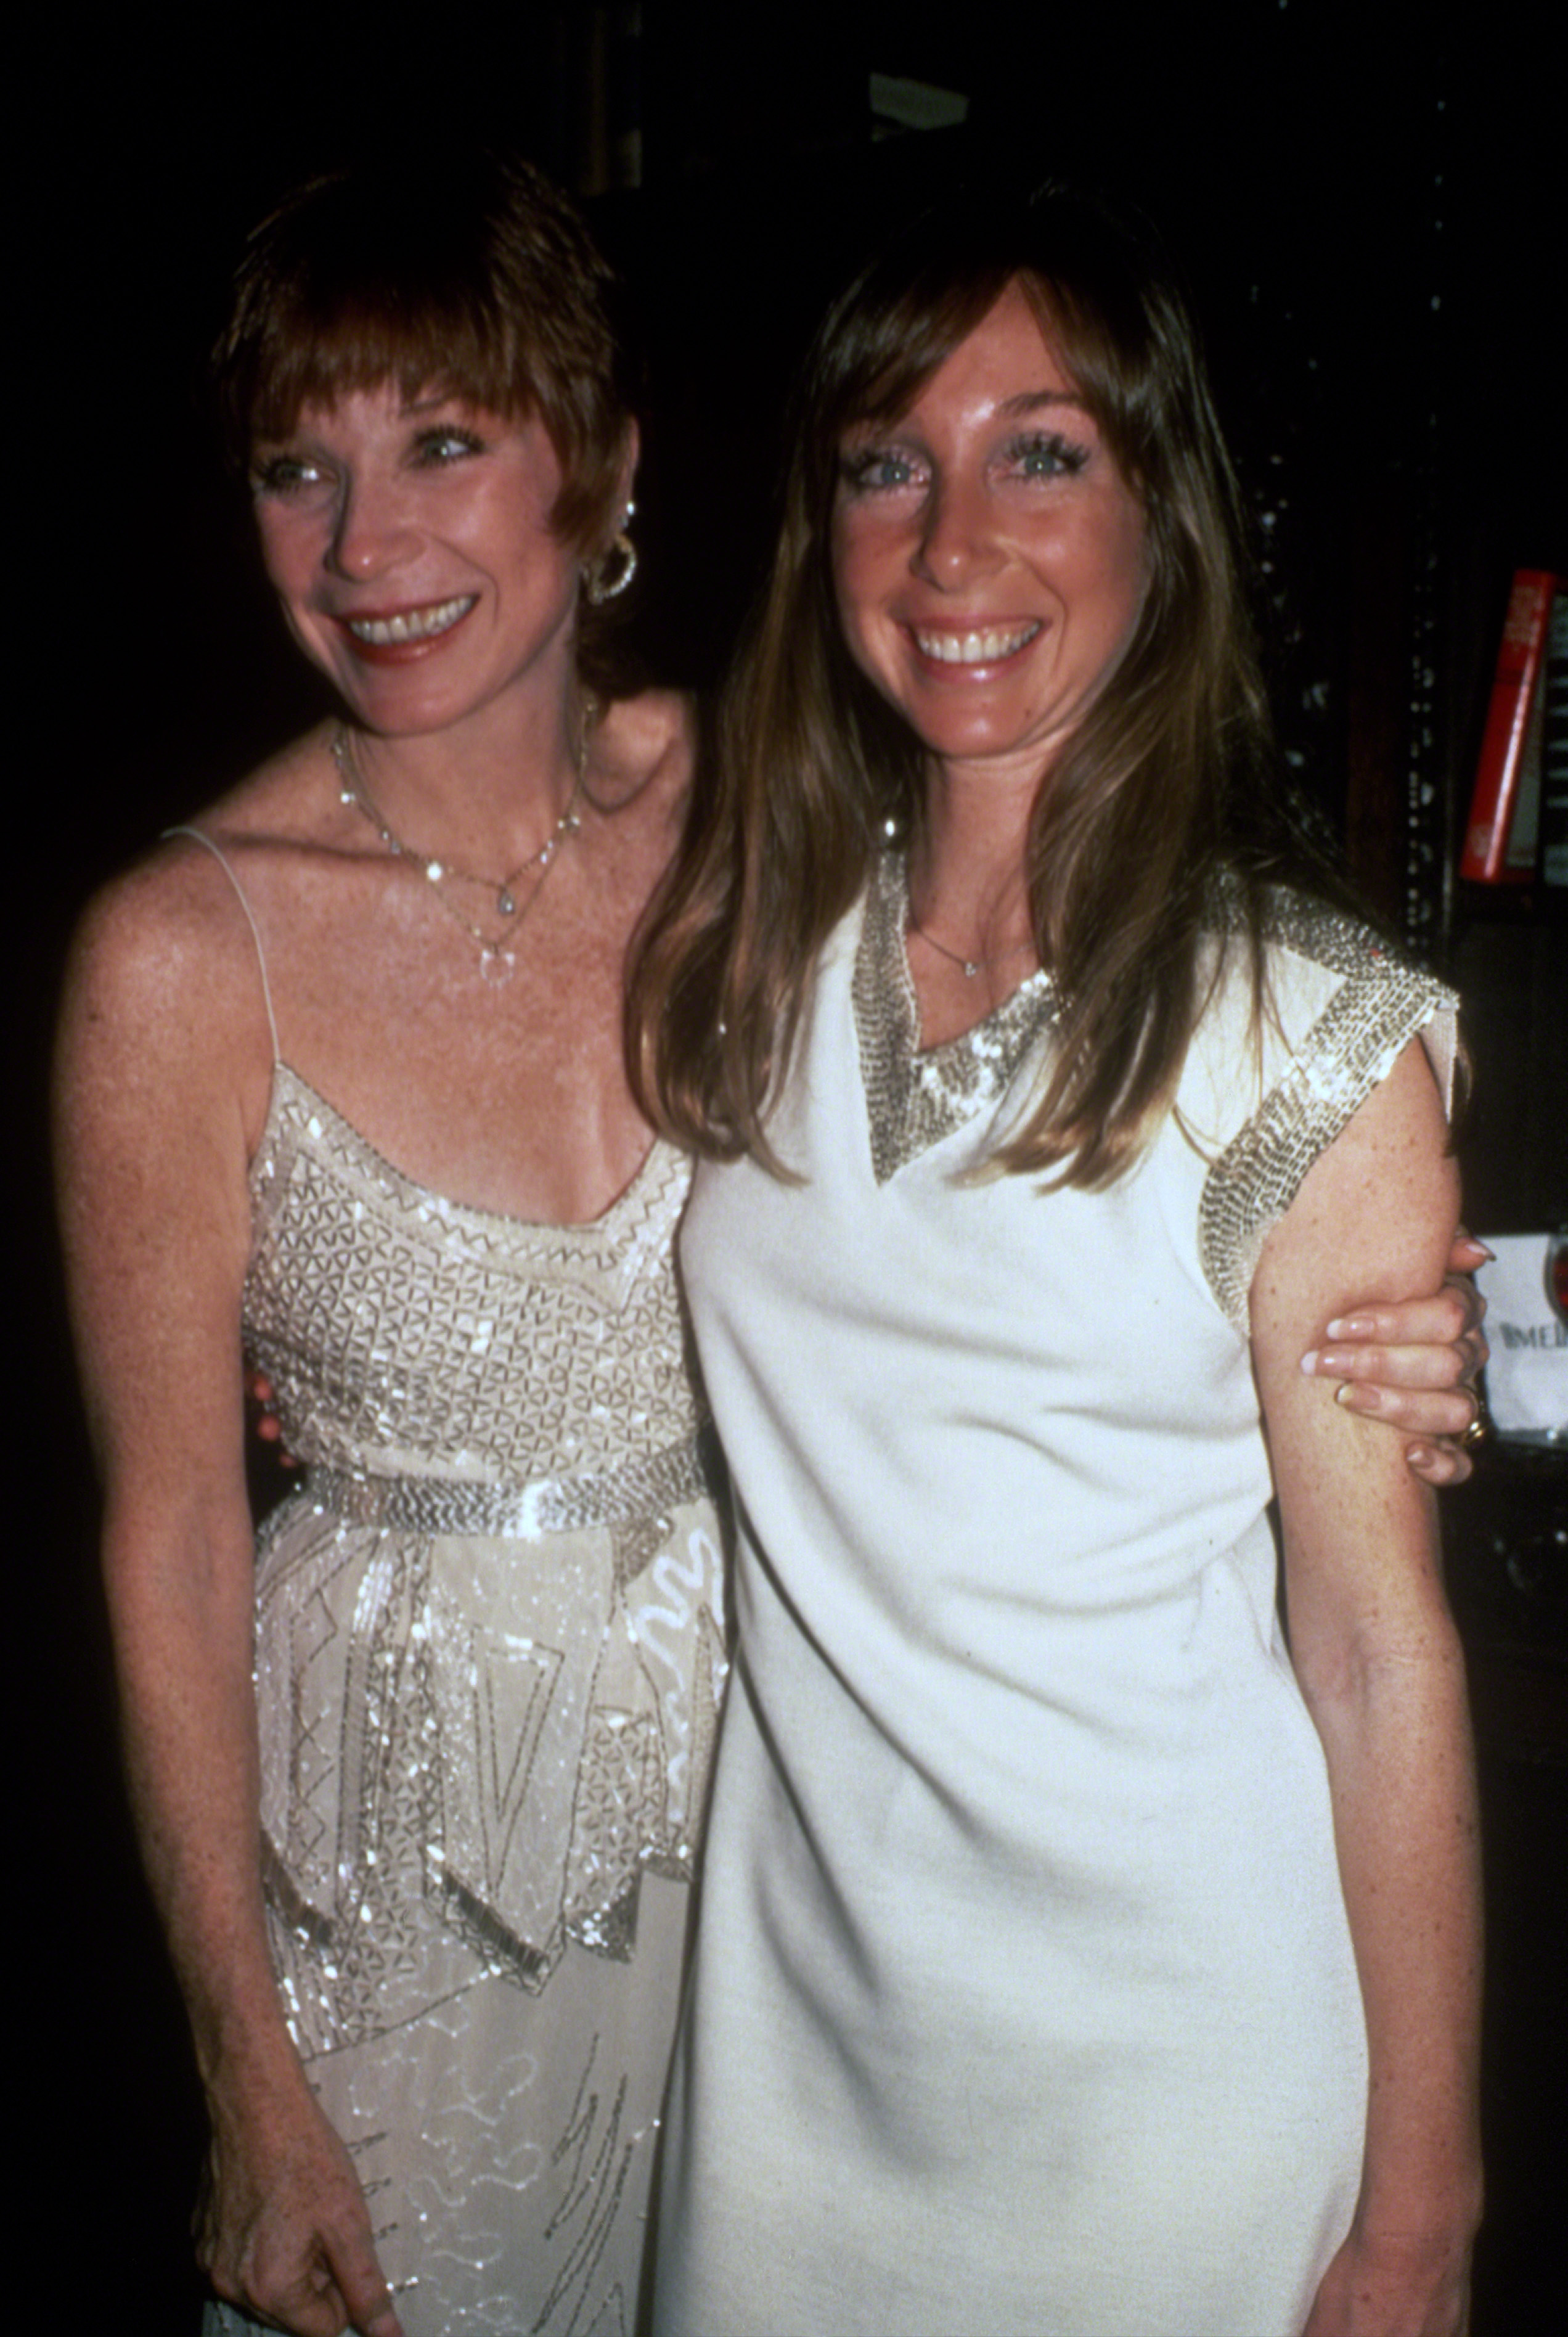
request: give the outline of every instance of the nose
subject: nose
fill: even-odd
[[[329,566],[343,576],[364,581],[393,568],[410,548],[413,530],[394,484],[360,475],[346,477],[341,487],[327,555]]]
[[[922,522],[911,564],[924,580],[947,592],[956,589],[994,568],[999,557],[989,500],[983,481],[940,474],[933,482],[922,510]]]

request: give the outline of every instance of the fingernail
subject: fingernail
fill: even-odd
[[[1320,1366],[1320,1350],[1308,1350],[1301,1358],[1300,1367],[1303,1375],[1311,1376],[1316,1374]]]
[[[1377,1387],[1349,1381],[1335,1390],[1335,1402],[1345,1408],[1368,1413],[1380,1411],[1382,1404],[1382,1393]]]
[[[1357,1339],[1368,1338],[1373,1335],[1374,1326],[1370,1316],[1357,1315],[1347,1318],[1341,1318],[1329,1322],[1326,1327],[1326,1335],[1331,1339]]]

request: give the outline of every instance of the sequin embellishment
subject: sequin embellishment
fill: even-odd
[[[1263,934],[1270,950],[1298,956],[1343,977],[1322,1012],[1294,1051],[1284,1073],[1214,1162],[1204,1182],[1199,1214],[1199,1247],[1204,1276],[1227,1316],[1244,1331],[1251,1281],[1266,1235],[1288,1209],[1310,1168],[1388,1072],[1408,1040],[1436,1024],[1428,1044],[1446,1102],[1455,1048],[1456,998],[1436,979],[1401,962],[1368,928],[1300,895],[1277,894]]]
[[[1401,1049],[1424,1032],[1446,1103],[1456,1047],[1454,995],[1432,977],[1402,962],[1366,925],[1283,889],[1274,895],[1262,934],[1268,950],[1299,957],[1342,979],[1271,1092],[1212,1165],[1200,1204],[1199,1245],[1204,1276],[1228,1318],[1245,1330],[1251,1278],[1267,1233],[1287,1209],[1312,1163],[1391,1069]],[[903,942],[908,915],[907,877],[901,857],[889,854],[877,864],[867,895],[853,977],[853,1008],[869,1119],[872,1168],[879,1185],[964,1125],[998,1110],[1025,1061],[1052,1026],[1057,1003],[1048,976],[1038,972],[976,1029],[924,1053],[919,1050],[919,1010]],[[1233,928],[1222,897],[1216,923]]]
[[[570,1940],[616,1961],[632,1955],[641,1873],[688,1873],[726,1669],[720,1549],[670,1252],[690,1168],[662,1144],[605,1217],[585,1227],[534,1226],[448,1202],[404,1177],[282,1064],[252,1175],[254,1250],[244,1298],[247,1347],[272,1380],[288,1447],[309,1465],[301,1489],[268,1524],[258,1557],[258,1677],[265,1842],[274,1955],[301,2048],[320,2050],[385,2031],[421,2012],[478,1959],[531,1990],[544,1986]]]
[[[920,1051],[919,1008],[904,946],[909,906],[905,864],[900,855],[885,854],[877,862],[868,891],[852,983],[853,1009],[868,1114],[873,1172],[879,1186],[952,1133],[1000,1108],[1022,1063],[1055,1020],[1057,1001],[1048,975],[1037,971],[976,1028],[936,1048]]]

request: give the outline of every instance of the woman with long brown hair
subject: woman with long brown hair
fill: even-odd
[[[1237,579],[1233,490],[1187,314],[1144,240],[1063,193],[1017,202],[993,191],[920,223],[833,309],[810,360],[772,586],[730,691],[717,807],[644,947],[635,1040],[650,1110],[703,1159],[680,1242],[700,1355],[736,1492],[738,1656],[716,1782],[694,1973],[667,2145],[657,2321],[670,2337],[1284,2336],[1462,2331],[1479,2188],[1475,2129],[1476,1861],[1461,1656],[1442,1596],[1429,1497],[1300,1360],[1357,1296],[1437,1286],[1457,1207],[1443,1125],[1454,1061],[1453,1001],[1349,914],[1291,830]],[[1283,1595],[1267,1511],[1279,1496]]]

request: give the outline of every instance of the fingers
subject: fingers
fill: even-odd
[[[1446,1391],[1475,1378],[1487,1359],[1488,1346],[1480,1325],[1480,1305],[1471,1284],[1449,1285],[1430,1298],[1357,1309],[1326,1325],[1323,1345],[1302,1357],[1303,1373],[1389,1387]],[[1435,1414],[1416,1423],[1447,1433],[1449,1422]]]
[[[252,2229],[235,2252],[226,2249],[210,2185],[206,2187],[195,2218],[196,2256],[219,2295],[260,2322],[295,2337],[342,2337],[351,2329],[365,2337],[403,2337],[390,2290],[376,2257],[358,2195],[309,2227],[278,2215]]]
[[[1406,1431],[1419,1440],[1464,1437],[1480,1415],[1480,1404],[1474,1390],[1465,1382],[1448,1390],[1374,1384],[1348,1379],[1335,1389],[1335,1401],[1343,1408]]]
[[[244,2280],[225,2280],[206,2266],[219,2294],[268,2327],[287,2332],[289,2337],[342,2337],[351,2329],[365,2337],[404,2337],[389,2289],[373,2257],[352,2274],[335,2275],[336,2266],[322,2260],[283,2279],[272,2280],[259,2265]]]
[[[1473,1416],[1474,1405],[1468,1384],[1475,1367],[1467,1340],[1456,1345],[1329,1343],[1302,1357],[1303,1374],[1349,1383],[1371,1397],[1405,1392],[1440,1396],[1446,1403],[1456,1396],[1460,1400],[1456,1424],[1448,1417],[1423,1414],[1436,1433],[1458,1433]],[[1381,1409],[1375,1401],[1361,1408],[1375,1411]],[[1404,1417],[1395,1411],[1385,1416]]]
[[[295,2288],[287,2296],[273,2294],[268,2310],[246,2285],[212,2279],[219,2296],[239,2309],[248,2320],[286,2333],[286,2337],[341,2337],[351,2325],[344,2302],[328,2278],[317,2277]]]
[[[1471,1382],[1485,1349],[1478,1329],[1454,1337],[1456,1304],[1446,1292],[1433,1299],[1389,1309],[1368,1309],[1329,1325],[1329,1343],[1302,1357],[1303,1374],[1336,1380],[1335,1400],[1343,1408],[1413,1434],[1406,1460],[1415,1476],[1435,1487],[1460,1484],[1472,1474],[1472,1459],[1460,1442],[1482,1418],[1482,1404]],[[1377,1344],[1377,1332],[1395,1322],[1409,1340],[1413,1325],[1419,1344]]]
[[[349,2264],[340,2254],[334,2256],[334,2269],[351,2327],[363,2337],[403,2337],[389,2287],[373,2254],[366,2253]]]
[[[1486,1302],[1473,1277],[1481,1265],[1493,1261],[1495,1254],[1485,1244],[1472,1236],[1462,1226],[1457,1228],[1449,1257],[1447,1278],[1445,1286],[1465,1306],[1466,1328],[1479,1335],[1479,1327],[1486,1311]],[[1485,1360],[1485,1341],[1482,1337],[1476,1368]]]
[[[1472,1459],[1464,1441],[1484,1417],[1480,1399],[1466,1382],[1446,1391],[1428,1387],[1409,1389],[1348,1379],[1335,1389],[1336,1402],[1346,1409],[1416,1433],[1405,1454],[1413,1474],[1437,1488],[1464,1483],[1472,1474]],[[1422,1350],[1422,1361],[1429,1368],[1434,1359],[1432,1350]],[[1332,1376],[1332,1364],[1323,1368]]]
[[[1444,1291],[1458,1301],[1463,1308],[1466,1328],[1471,1331],[1478,1331],[1487,1311],[1487,1302],[1478,1285],[1467,1276],[1455,1276],[1451,1274],[1445,1279]]]
[[[1429,1297],[1381,1305],[1358,1307],[1325,1325],[1325,1342],[1359,1345],[1373,1343],[1387,1346],[1449,1347],[1475,1335],[1480,1317],[1470,1302],[1474,1286],[1463,1283],[1446,1285]]]
[[[1474,1472],[1469,1452],[1461,1444],[1442,1442],[1418,1442],[1407,1446],[1406,1456],[1407,1464],[1414,1475],[1436,1488],[1450,1487],[1465,1482]]]

